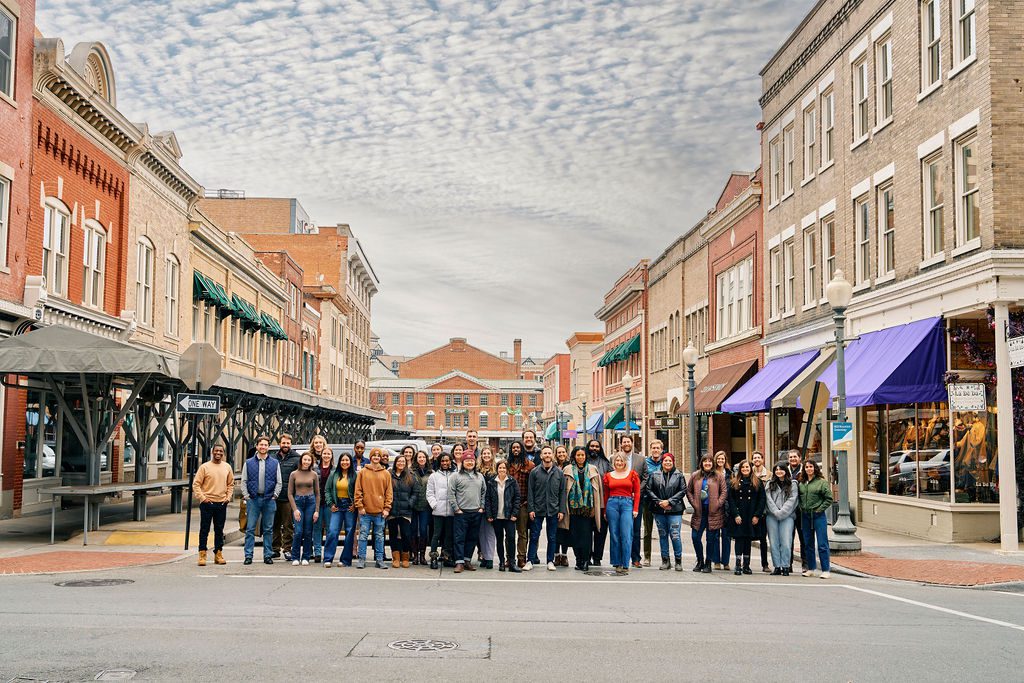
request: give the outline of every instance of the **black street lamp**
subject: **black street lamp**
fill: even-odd
[[[699,357],[699,353],[693,345],[692,340],[689,340],[688,345],[682,352],[683,361],[687,368],[688,384],[688,425],[689,445],[691,464],[691,473],[698,470],[698,452],[696,432],[695,388],[694,369]]]

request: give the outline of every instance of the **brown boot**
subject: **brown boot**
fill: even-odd
[[[204,551],[199,551],[198,558],[198,566],[206,566],[207,562],[207,551],[203,550]]]
[[[226,561],[222,555],[222,551],[218,550],[219,551],[215,551],[215,564],[220,565],[225,565]]]
[[[393,550],[392,557],[392,568],[400,568],[401,564],[401,553]]]
[[[406,552],[401,553],[401,564],[402,568],[410,568],[410,552],[406,551]]]

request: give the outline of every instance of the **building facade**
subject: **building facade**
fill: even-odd
[[[766,360],[790,363],[788,386],[767,385],[767,440],[774,455],[797,445],[822,453],[827,472],[836,481],[824,416],[805,428],[794,398],[800,386],[821,378],[834,395],[836,371],[830,357],[834,326],[825,288],[839,270],[854,287],[847,315],[847,402],[858,440],[849,460],[849,491],[858,524],[944,541],[1003,538],[1004,546],[1016,546],[1018,532],[1013,460],[1020,455],[1021,434],[1014,430],[1011,381],[1005,331],[1011,319],[1015,336],[1022,333],[1020,307],[1024,285],[1024,237],[1019,218],[1024,124],[1015,80],[1024,68],[1024,52],[1019,49],[1019,3],[844,1],[820,1],[762,71],[765,264]],[[950,387],[959,395],[973,389],[974,402],[949,401]]]
[[[571,422],[568,403],[570,396],[570,360],[568,352],[553,355],[545,361],[541,380],[543,388],[543,406],[541,417],[545,432],[545,438],[559,440],[571,437],[563,436],[562,432],[575,431],[577,423]]]
[[[569,394],[568,398],[570,421],[576,424],[578,433],[576,443],[585,446],[585,438],[599,436],[594,430],[603,429],[603,415],[600,408],[594,406],[592,397],[593,373],[593,357],[596,350],[603,347],[603,332],[575,332],[566,341],[569,359]]]

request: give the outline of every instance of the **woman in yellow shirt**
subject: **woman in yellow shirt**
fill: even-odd
[[[330,513],[330,518],[325,546],[324,567],[331,568],[339,540],[339,532],[344,528],[345,536],[340,561],[343,566],[351,566],[355,536],[355,526],[357,515],[353,502],[356,475],[351,456],[343,453],[328,478],[325,487],[325,500]]]

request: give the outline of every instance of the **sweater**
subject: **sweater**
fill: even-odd
[[[359,471],[356,480],[354,503],[360,514],[378,515],[391,508],[393,502],[392,479],[390,472],[378,464],[370,463]]]
[[[217,464],[212,461],[207,461],[200,465],[195,475],[193,486],[193,493],[198,499],[199,503],[227,503],[232,499],[234,487],[234,473],[231,465],[224,461]]]
[[[314,495],[318,509],[321,504],[319,478],[315,470],[295,470],[291,475],[288,482],[288,499],[294,510],[296,506],[295,497],[302,495]]]
[[[449,497],[457,514],[466,511],[474,511],[483,509],[486,497],[486,480],[484,476],[475,471],[471,472],[463,470],[455,474],[450,481]]]
[[[795,513],[798,501],[798,483],[792,480],[787,491],[780,487],[773,486],[774,482],[770,482],[766,489],[766,501],[768,512],[775,518],[779,520],[795,517]]]
[[[613,476],[611,472],[605,474],[603,484],[603,493],[604,507],[607,508],[608,500],[612,497],[628,497],[632,499],[634,513],[639,512],[640,497],[640,478],[636,471],[631,471],[627,477],[620,479]]]

